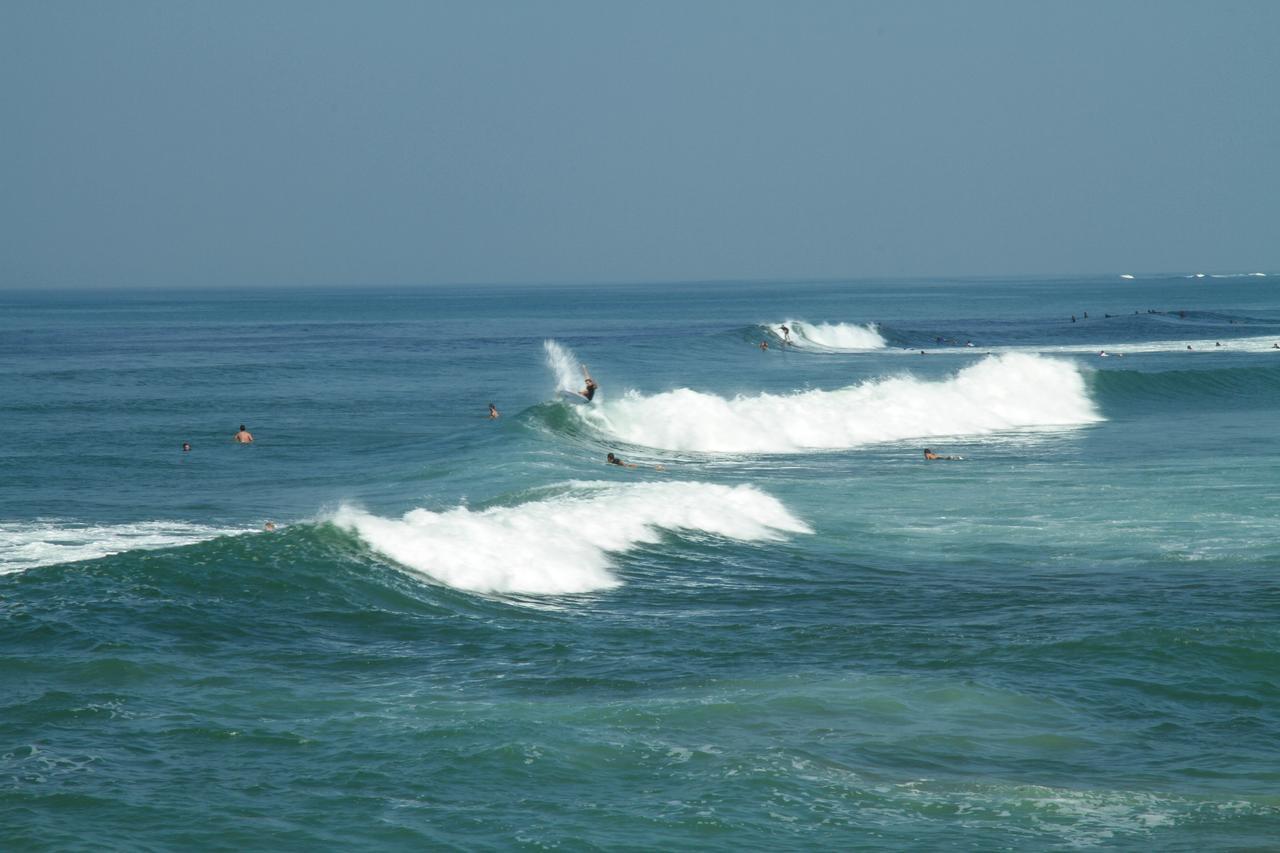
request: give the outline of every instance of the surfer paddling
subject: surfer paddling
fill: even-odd
[[[946,461],[957,461],[962,459],[963,457],[947,455],[945,456],[937,454],[929,448],[925,448],[923,452],[924,456],[927,461],[933,461],[937,460]]]
[[[627,463],[613,453],[609,452],[606,459],[607,464],[615,465],[620,467],[633,468],[638,468],[638,464]],[[665,472],[664,466],[660,465],[653,466],[655,471]]]
[[[585,380],[585,386],[583,390],[577,393],[588,401],[592,401],[598,387],[597,383],[593,380],[589,373],[587,366],[584,363],[581,367]]]

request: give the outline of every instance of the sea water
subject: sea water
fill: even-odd
[[[0,847],[7,849],[810,849],[1265,849],[1280,839],[1280,302],[1275,275],[950,281],[768,282],[469,288],[0,293]],[[558,392],[581,390],[586,368],[601,388],[589,406]],[[230,440],[242,422],[256,439],[245,447]]]

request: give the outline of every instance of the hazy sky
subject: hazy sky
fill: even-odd
[[[0,0],[0,286],[333,284],[844,277],[1089,272],[1280,270],[1280,2],[696,2],[230,2]]]

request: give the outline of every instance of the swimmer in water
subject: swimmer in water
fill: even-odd
[[[614,453],[609,452],[606,459],[606,463],[621,467],[632,468],[638,468],[639,466],[635,464],[625,462],[618,457]],[[661,465],[657,465],[653,467],[655,471],[665,472],[665,467]]]
[[[239,431],[233,436],[233,440],[238,443],[243,444],[253,443],[254,439],[251,433],[248,432],[244,424],[239,425]]]
[[[488,406],[489,410],[488,419],[497,419],[500,414],[496,407],[493,403],[489,403]]]
[[[185,441],[182,444],[182,452],[188,452],[191,450],[191,446],[189,442]]]
[[[762,340],[759,345],[760,351],[767,351],[769,348],[767,340]]]

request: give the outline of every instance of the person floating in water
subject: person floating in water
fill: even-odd
[[[488,419],[497,419],[501,413],[496,409],[496,407],[493,403],[489,403],[488,406],[489,410]]]
[[[585,386],[583,390],[578,393],[588,401],[592,400],[598,388],[597,383],[592,378],[589,373],[586,365],[582,365],[581,369],[585,378]]]
[[[273,532],[276,530],[276,526],[274,522],[267,520],[264,525],[264,531],[269,532]]]
[[[243,444],[253,443],[254,439],[251,433],[247,431],[246,426],[242,423],[239,427],[239,431],[234,435],[233,440],[238,443]]]
[[[962,457],[949,455],[945,456],[937,454],[929,448],[925,448],[923,452],[924,458],[928,461],[940,460],[943,461],[959,461]]]
[[[632,468],[638,468],[639,466],[635,464],[625,462],[614,454],[613,452],[609,452],[606,459],[606,463],[621,467]],[[656,465],[653,470],[661,471],[665,471],[664,465]]]
[[[760,351],[768,351],[769,347],[767,340],[762,340],[759,345]]]
[[[185,440],[182,444],[182,452],[189,452],[191,449],[191,444]]]

